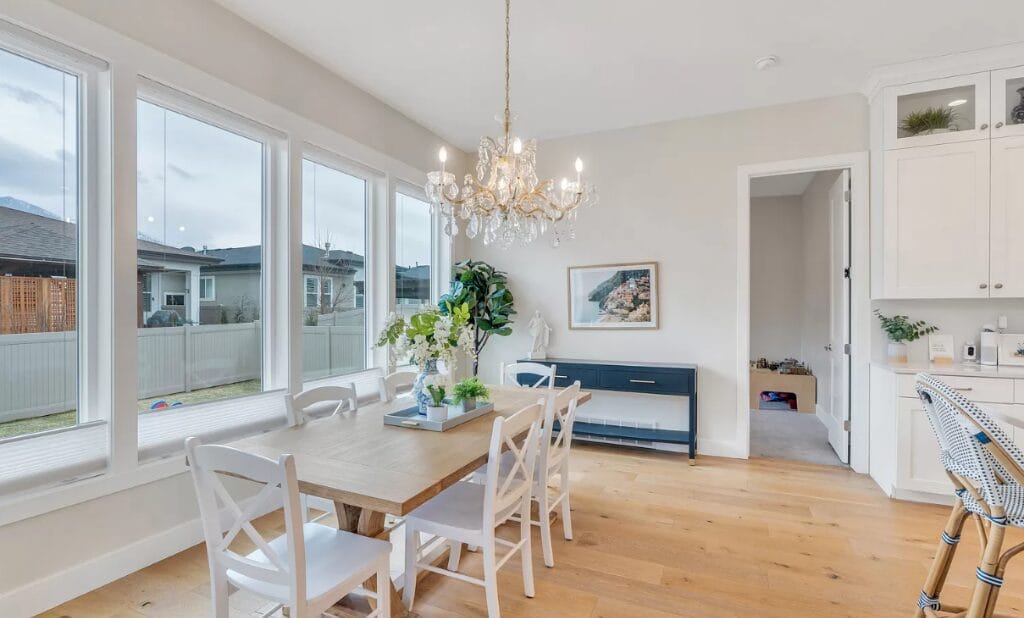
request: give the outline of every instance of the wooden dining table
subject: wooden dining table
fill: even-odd
[[[383,422],[383,415],[413,406],[411,398],[401,396],[390,402],[376,402],[354,411],[312,420],[298,426],[279,429],[231,443],[234,448],[275,459],[286,452],[294,456],[300,493],[333,500],[340,529],[375,538],[387,538],[391,532],[385,525],[385,515],[404,516],[487,462],[494,415],[509,416],[542,398],[545,391],[523,387],[489,385],[494,411],[442,432],[388,425]],[[393,582],[391,586],[392,611],[397,617],[406,613]],[[582,391],[577,404],[589,401],[591,394]]]

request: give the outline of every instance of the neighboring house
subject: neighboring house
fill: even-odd
[[[431,267],[427,265],[417,265],[409,267],[397,266],[395,270],[396,305],[413,305],[417,306],[430,303],[430,279]]]
[[[34,285],[38,279],[57,279],[70,282],[76,278],[78,229],[75,223],[66,222],[33,205],[7,197],[0,208],[0,276]],[[183,320],[198,321],[199,299],[190,291],[198,288],[200,267],[217,263],[219,258],[200,254],[188,248],[181,249],[140,238],[137,242],[139,299],[138,304],[138,325],[143,326],[148,318],[161,309],[175,311]],[[73,284],[67,283],[63,291],[64,316],[57,325],[52,318],[41,320],[48,325],[37,324],[36,330],[62,330],[75,328],[72,319],[76,298]],[[41,303],[34,310],[39,314],[45,314],[54,308]],[[18,311],[28,312],[33,309],[23,302]],[[3,311],[12,313],[16,308],[4,306]]]
[[[243,322],[258,319],[261,312],[260,295],[262,246],[204,250],[202,254],[218,258],[220,262],[201,268],[200,278],[202,294],[200,299],[202,323]],[[332,250],[303,245],[303,311],[314,322],[317,315],[334,313],[362,306],[364,256],[343,250]]]

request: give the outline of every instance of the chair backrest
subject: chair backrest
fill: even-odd
[[[559,464],[569,454],[572,438],[572,432],[581,385],[581,381],[576,381],[570,386],[557,392],[553,391],[543,400],[545,408],[542,427],[537,477],[539,480],[546,479],[551,469]]]
[[[529,386],[533,388],[544,387],[550,389],[554,388],[556,369],[556,364],[547,365],[530,362],[501,363],[500,384],[508,384]],[[538,380],[532,384],[522,384],[519,379],[519,375],[526,375],[539,376]]]
[[[203,445],[198,438],[190,437],[185,443],[188,462],[195,485],[211,569],[230,569],[253,579],[269,584],[289,587],[293,602],[306,599],[305,555],[299,493],[293,455],[281,455],[278,461],[219,445]],[[288,554],[282,557],[250,523],[254,518],[277,507],[283,507]],[[263,486],[243,508],[227,490],[219,476],[223,474],[247,479]],[[233,551],[229,546],[242,531],[263,555],[254,560]],[[222,533],[220,501],[231,520],[226,533]]]
[[[334,416],[338,414],[347,406],[350,411],[358,411],[357,392],[354,383],[347,386],[325,386],[313,388],[293,396],[289,394],[285,394],[287,418],[289,427],[303,424],[306,419],[306,410],[312,406],[321,403],[338,403],[333,411]]]
[[[379,378],[380,401],[389,402],[393,400],[400,394],[411,393],[417,374],[411,371],[399,371]]]
[[[1024,455],[993,419],[972,401],[933,376],[924,373],[916,375],[916,387],[940,447],[940,455],[943,466],[960,487],[975,494],[990,506],[1003,507],[1002,498],[996,489],[998,485],[1011,482],[1018,483],[1024,482]]]
[[[522,507],[524,498],[529,502],[538,450],[541,417],[543,406],[538,402],[522,409],[509,417],[498,417],[493,424],[485,486],[484,526],[495,526],[504,521]],[[513,465],[503,471],[501,464],[502,452],[506,449],[513,455]],[[516,441],[522,434],[523,442]]]

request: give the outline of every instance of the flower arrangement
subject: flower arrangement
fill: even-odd
[[[407,320],[396,313],[391,314],[377,341],[377,347],[390,345],[396,356],[411,355],[412,360],[419,368],[421,372],[425,370],[429,361],[443,361],[450,371],[454,369],[456,358],[456,350],[461,349],[472,357],[474,353],[474,336],[470,324],[468,304],[457,306],[449,306],[446,315],[435,309],[427,309],[413,315]]]
[[[452,392],[452,401],[457,404],[468,401],[485,400],[489,398],[489,390],[478,378],[474,377],[463,380],[455,385]]]

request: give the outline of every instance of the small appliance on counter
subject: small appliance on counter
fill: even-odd
[[[990,365],[994,366],[998,364],[998,354],[999,334],[994,325],[987,324],[982,327],[980,335],[979,356],[979,362],[983,365]]]
[[[973,342],[966,342],[963,347],[962,356],[962,362],[973,363],[978,362],[978,346]]]

